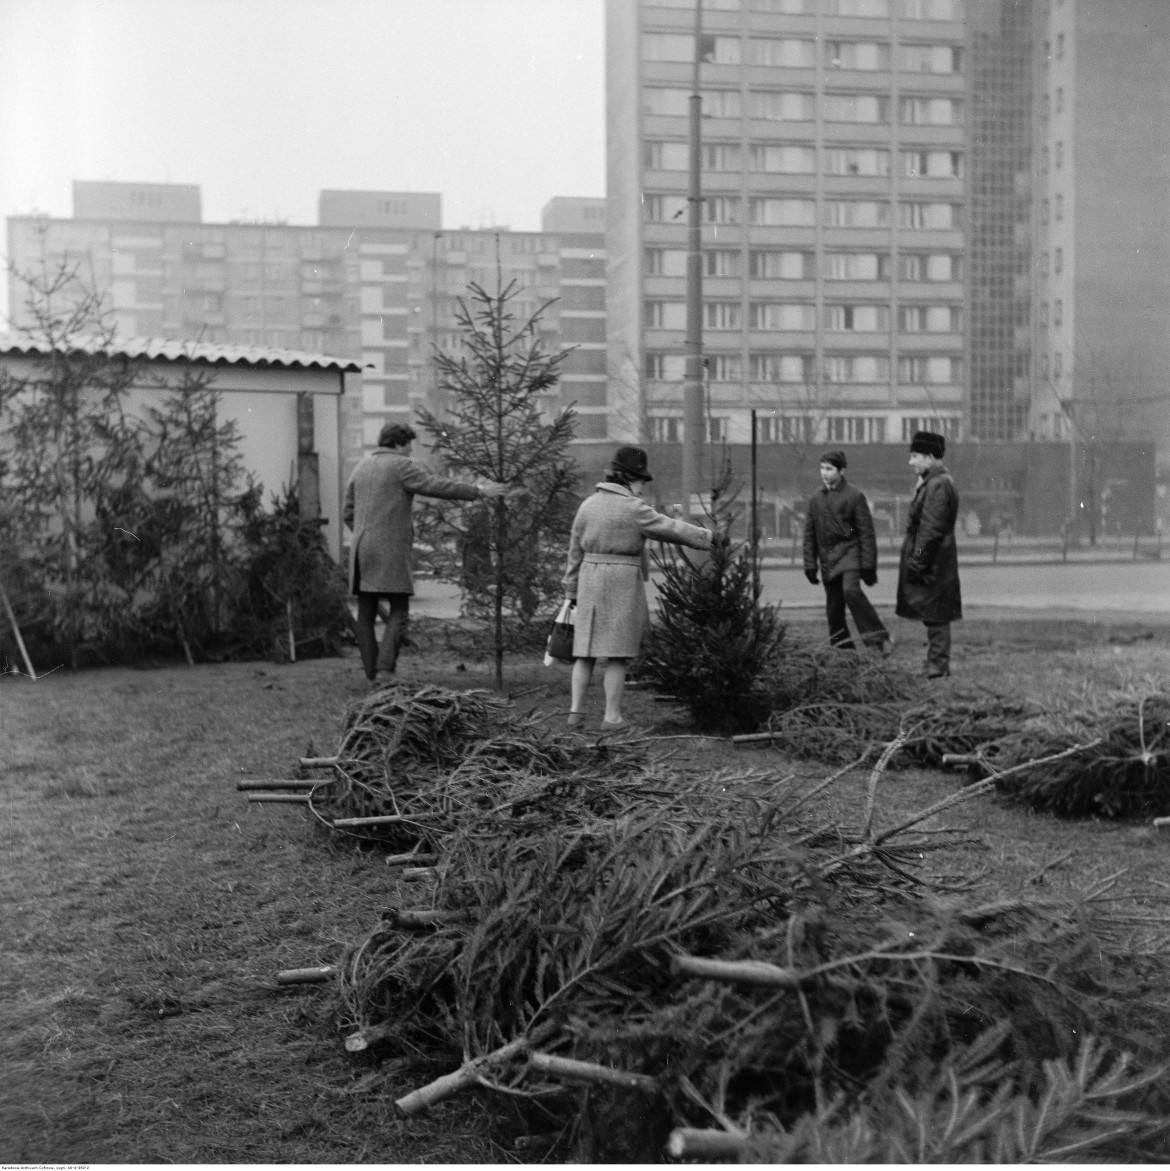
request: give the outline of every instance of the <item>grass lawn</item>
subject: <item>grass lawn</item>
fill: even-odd
[[[493,1162],[516,1157],[493,1142],[493,1116],[486,1098],[468,1094],[409,1122],[393,1118],[389,1100],[419,1085],[410,1054],[349,1055],[329,986],[277,988],[276,971],[334,960],[396,900],[396,874],[378,856],[331,837],[298,807],[249,805],[236,781],[292,775],[299,756],[333,751],[346,702],[366,689],[355,657],[290,665],[237,664],[51,673],[37,681],[0,677],[0,924],[0,1162],[213,1163]],[[1169,835],[1139,823],[1057,821],[979,797],[945,813],[937,824],[967,828],[980,842],[956,854],[931,858],[933,867],[984,876],[981,896],[1084,892],[1116,875],[1115,890],[1162,899]],[[980,686],[1038,698],[1144,678],[1168,685],[1170,629],[1160,625],[976,618],[956,625],[955,678],[944,686],[962,694]],[[402,680],[458,687],[489,686],[490,670],[420,623],[419,649],[405,653]],[[653,751],[674,752],[672,766],[768,768],[825,776],[829,768],[715,740],[663,740]],[[885,774],[879,790],[879,818],[893,820],[962,788],[961,774],[906,769]],[[527,658],[508,663],[506,684],[519,703],[559,721],[567,705],[568,672]],[[627,717],[657,735],[684,734],[681,712],[639,689],[630,691]],[[867,772],[844,777],[823,798],[851,825],[860,819]],[[921,658],[922,628],[901,623],[895,658],[912,666]],[[820,634],[819,616],[793,616],[793,633]]]

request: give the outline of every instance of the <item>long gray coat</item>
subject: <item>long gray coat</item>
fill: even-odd
[[[644,584],[649,576],[648,538],[702,550],[711,549],[712,531],[662,515],[622,485],[604,482],[580,505],[572,526],[564,584],[566,596],[577,599],[573,653],[576,658],[632,658],[637,656],[649,617]]]
[[[414,495],[463,500],[479,499],[480,494],[476,485],[431,475],[407,456],[386,448],[377,448],[360,462],[352,474],[345,490],[343,520],[353,533],[349,556],[349,583],[351,592],[413,594],[413,540],[412,505]]]
[[[962,618],[962,609],[955,529],[959,506],[958,492],[948,471],[940,464],[928,470],[922,478],[910,505],[906,532],[901,550],[896,605],[896,612],[899,617],[921,620],[926,623],[946,623]]]

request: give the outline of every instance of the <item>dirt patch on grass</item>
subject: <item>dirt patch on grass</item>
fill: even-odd
[[[366,689],[354,659],[280,666],[248,664],[53,674],[40,681],[0,677],[6,748],[0,766],[0,901],[6,960],[0,980],[0,1159],[12,1162],[477,1162],[516,1157],[494,1143],[493,1116],[485,1099],[469,1094],[409,1123],[394,1118],[388,1103],[418,1085],[418,1055],[381,1050],[376,1057],[343,1052],[345,1025],[325,987],[277,989],[273,975],[282,968],[332,962],[398,898],[395,876],[372,851],[331,838],[299,808],[249,805],[236,780],[287,776],[300,756],[333,751],[346,702]],[[938,823],[969,830],[979,843],[936,862],[941,871],[981,876],[988,893],[1076,893],[1121,871],[1120,887],[1160,896],[1167,840],[1150,826],[1042,818],[983,797],[949,811]],[[1036,621],[995,617],[955,625],[955,686],[1042,696],[1138,678],[1165,680],[1170,669],[1170,630],[1140,620],[1110,624]],[[490,686],[487,666],[473,661],[474,643],[417,625],[417,647],[405,653],[403,679],[452,687]],[[785,768],[822,776],[826,769],[711,738],[661,742],[675,767],[702,772],[727,766]],[[511,662],[507,683],[520,708],[559,721],[567,707],[568,671],[528,656]],[[963,786],[957,773],[907,770],[885,774],[877,816],[891,822]],[[628,693],[627,718],[658,735],[689,733],[680,710],[637,687]],[[856,824],[868,775],[862,770],[827,792],[843,820]],[[922,627],[902,623],[894,662],[914,668],[923,654]],[[816,636],[823,619],[786,616],[794,635]],[[599,691],[592,696],[593,727],[601,716]]]

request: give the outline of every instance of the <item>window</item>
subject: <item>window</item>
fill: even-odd
[[[815,68],[816,62],[815,42],[810,40],[787,38],[764,38],[752,37],[748,43],[748,62],[753,65],[778,67]]]
[[[890,208],[888,202],[872,200],[826,200],[823,205],[825,226],[857,228],[884,227],[889,225]]]
[[[904,72],[952,75],[961,73],[962,61],[962,51],[958,46],[944,45],[907,44],[899,47],[899,69]]]
[[[782,121],[812,121],[815,117],[815,99],[813,93],[759,90],[753,90],[749,96],[749,109],[752,117],[763,120]]]
[[[862,281],[889,280],[890,260],[888,253],[857,252],[826,252],[823,258],[824,270],[823,275],[826,280],[845,280]]]
[[[816,13],[816,0],[749,0],[749,4],[752,11],[785,15],[811,15]]]
[[[1065,40],[1065,36],[1063,32],[1057,33],[1056,42],[1056,56],[1058,60],[1064,58]]]
[[[687,201],[684,195],[652,195],[643,196],[643,203],[646,219],[651,222],[670,222],[683,217],[687,210]]]
[[[708,354],[705,359],[707,375],[711,382],[726,383],[737,383],[742,381],[742,360],[740,354]]]
[[[675,354],[655,352],[646,352],[645,357],[645,376],[648,380],[657,381],[681,381],[685,375],[685,357],[681,354]]]
[[[1047,251],[1041,253],[1039,264],[1040,274],[1043,276],[1048,276],[1049,270],[1049,255]]]
[[[828,41],[824,43],[824,63],[827,68],[865,71],[888,70],[890,63],[890,45],[886,42]]]
[[[1040,208],[1040,220],[1042,224],[1046,224],[1049,222],[1050,212],[1050,207],[1049,200],[1045,198],[1041,201]]]
[[[752,250],[750,254],[750,276],[754,278],[792,280],[810,280],[814,278],[813,253],[794,251]]]
[[[740,90],[722,89],[718,90],[701,90],[701,112],[704,117],[731,118],[738,118],[743,114]]]
[[[726,416],[710,416],[705,419],[707,443],[726,443],[728,434],[728,420]]]
[[[706,250],[703,254],[703,271],[707,276],[716,277],[736,277],[740,275],[741,269],[741,253],[737,250]]]
[[[676,417],[651,416],[649,420],[652,441],[660,443],[682,443],[683,435],[682,419]]]
[[[1056,351],[1053,355],[1053,376],[1057,378],[1061,377],[1063,373],[1063,356],[1061,351]]]
[[[738,144],[724,143],[703,143],[701,150],[702,170],[712,172],[741,171],[740,156],[740,148]]]
[[[889,358],[883,355],[849,354],[832,355],[828,354],[824,357],[823,375],[824,381],[831,384],[850,383],[880,383],[889,381]]]
[[[899,307],[899,331],[903,333],[959,333],[962,328],[962,312],[960,306],[936,305],[911,305]]]
[[[1040,302],[1038,316],[1038,324],[1042,327],[1047,327],[1048,323],[1048,302]]]
[[[956,204],[937,202],[902,201],[899,205],[899,222],[901,227],[910,230],[943,230],[957,228],[961,221],[961,206]]]
[[[802,303],[768,302],[751,302],[749,314],[749,328],[755,331],[810,331],[816,329],[816,313],[814,305]]]
[[[831,416],[826,421],[826,441],[830,443],[884,443],[886,434],[886,418],[881,416]]]
[[[1048,174],[1050,167],[1050,147],[1044,146],[1041,151],[1041,174]]]
[[[742,315],[740,303],[729,301],[708,301],[703,304],[703,319],[705,328],[716,331],[729,330],[735,330],[741,328]]]
[[[644,145],[643,164],[646,169],[659,170],[673,170],[684,171],[688,169],[689,161],[689,148],[686,142],[645,141]]]
[[[1055,197],[1054,208],[1054,219],[1058,222],[1063,219],[1063,195],[1058,193]]]
[[[917,431],[922,430],[927,430],[943,434],[946,438],[955,440],[959,437],[960,421],[957,417],[951,416],[941,417],[904,417],[902,421],[902,436],[903,442],[910,442]]]
[[[1055,275],[1061,275],[1063,268],[1063,251],[1061,247],[1057,247],[1054,251],[1054,258],[1053,269]]]
[[[823,98],[823,116],[828,121],[862,124],[884,124],[889,122],[889,99],[881,95],[851,94],[838,94],[828,93]]]
[[[815,224],[815,201],[807,199],[764,198],[750,198],[749,203],[749,222],[756,225],[785,226],[811,226]]]
[[[901,0],[901,15],[904,19],[911,20],[959,21],[964,19],[964,0]]]
[[[1054,152],[1055,167],[1059,169],[1063,166],[1063,141],[1057,141],[1055,145]]]
[[[686,306],[684,301],[647,300],[644,307],[645,327],[649,329],[663,329],[686,330]]]
[[[680,249],[646,248],[645,253],[645,275],[664,276],[686,276],[686,252]]]
[[[798,354],[759,352],[749,354],[749,376],[752,382],[809,384],[813,381],[814,361],[812,354]]]
[[[811,174],[815,172],[815,149],[811,146],[803,146],[772,144],[757,144],[749,147],[749,170],[756,173],[797,174]]]
[[[1059,114],[1059,113],[1063,112],[1064,104],[1064,91],[1062,87],[1057,87],[1055,91],[1055,112]]]
[[[708,223],[740,223],[740,202],[738,197],[732,196],[716,196],[703,199],[703,220]]]
[[[902,152],[902,174],[907,177],[928,178],[962,178],[962,152],[950,150],[913,150]]]
[[[1059,326],[1062,324],[1063,310],[1063,303],[1061,299],[1055,299],[1053,306],[1053,322],[1054,326]]]
[[[833,148],[824,150],[824,173],[830,175],[884,176],[889,174],[889,151],[884,149],[862,148]]]
[[[962,359],[954,356],[903,356],[898,359],[898,379],[900,384],[927,384],[942,385],[962,383]]]
[[[822,0],[823,12],[828,15],[876,19],[884,19],[890,17],[890,0]]]
[[[739,11],[740,7],[740,0],[704,0],[704,7],[709,10]],[[672,8],[693,9],[693,0],[649,0],[649,4],[659,7]]]
[[[646,61],[677,62],[691,63],[694,59],[695,40],[691,34],[649,33],[644,36],[642,42],[642,59]],[[711,46],[710,53],[705,59],[720,64],[740,64],[740,41],[738,37],[716,36],[710,39]]]
[[[962,103],[958,99],[918,97],[904,97],[900,99],[899,111],[901,123],[907,125],[962,125]]]
[[[834,332],[883,332],[888,330],[890,318],[888,305],[860,304],[858,305],[827,305],[824,310],[826,331]]]

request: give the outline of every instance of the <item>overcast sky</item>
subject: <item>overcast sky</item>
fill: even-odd
[[[338,188],[440,192],[445,227],[506,225],[517,230],[538,230],[542,206],[554,195],[604,196],[604,107],[603,0],[0,0],[0,212],[4,217],[32,212],[69,217],[72,179],[189,183],[201,186],[204,222],[260,218],[315,223],[319,189]]]

